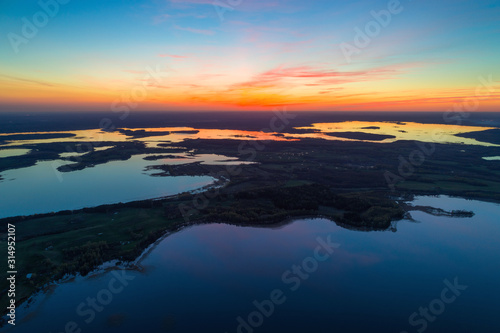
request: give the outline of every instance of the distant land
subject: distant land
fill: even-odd
[[[456,136],[475,139],[479,141],[484,142],[496,144],[500,144],[500,129],[493,129],[489,130],[481,131],[477,132],[461,133],[456,135]]]
[[[30,113],[22,112],[0,112],[0,133],[38,132],[79,130],[99,128],[102,119],[109,119],[114,126],[121,128],[191,127],[201,129],[259,130],[269,126],[269,120],[276,115],[271,111],[205,112],[163,112],[131,111],[129,115],[109,111],[101,112],[71,112],[66,113],[56,112],[34,112]],[[294,121],[294,127],[308,126],[315,122],[369,121],[416,122],[420,123],[449,124],[456,125],[459,120],[461,125],[472,126],[500,126],[500,112],[471,112],[467,118],[456,112],[448,113],[444,109],[443,112],[353,112],[349,111],[323,112],[297,112],[287,111],[287,113],[295,116]],[[280,112],[287,109],[279,107]]]

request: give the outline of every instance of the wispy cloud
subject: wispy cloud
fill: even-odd
[[[206,29],[197,29],[189,27],[183,27],[176,25],[174,25],[174,28],[178,30],[186,31],[198,34],[209,35],[214,35],[215,33],[215,31]]]
[[[222,1],[224,0],[216,2],[218,6],[229,8],[234,10],[251,12],[260,11],[272,11],[293,12],[297,11],[301,8],[296,1],[288,0],[244,0],[240,2],[234,1]],[[215,2],[214,0],[168,0],[171,4],[186,5],[208,5],[213,6]]]
[[[197,4],[212,5],[214,1],[215,0],[168,0],[172,3],[189,4]]]
[[[396,73],[397,69],[383,68],[344,72],[336,70],[316,68],[309,66],[287,67],[280,66],[259,74],[255,76],[249,81],[237,84],[233,86],[234,88],[255,87],[263,87],[276,86],[279,84],[291,79],[303,79],[303,82],[297,82],[293,85],[317,86],[324,85],[340,84],[352,82],[365,81],[370,79],[375,80],[383,79]]]
[[[166,14],[160,14],[162,15],[157,15],[153,17],[153,24],[159,24],[164,22],[170,18],[172,17],[172,15]]]
[[[187,56],[178,55],[170,54],[160,54],[157,56],[162,57],[169,57],[177,59],[184,59],[189,57]]]
[[[6,75],[0,75],[0,77],[3,77],[8,79],[11,80],[17,81],[30,83],[44,86],[53,87],[56,85],[49,83],[46,82],[33,79],[28,79],[17,77]]]
[[[132,74],[143,74],[144,72],[145,71],[131,70],[121,70],[124,72]]]

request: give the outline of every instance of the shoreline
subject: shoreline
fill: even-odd
[[[72,210],[70,209],[52,212],[28,215],[18,215],[0,218],[0,224],[3,223],[15,222],[21,220],[28,220],[47,217],[76,214],[108,207],[124,208],[136,204],[157,201],[177,199],[184,195],[190,195],[202,193],[208,191],[222,188],[231,182],[228,180],[221,184],[216,184],[221,180],[214,177],[215,181],[211,184],[206,185],[200,188],[167,196],[151,198],[147,199],[113,203],[87,207]],[[437,194],[424,191],[415,191],[415,193],[408,194],[404,193],[400,194],[410,199],[400,200],[396,194],[391,200],[398,202],[411,201],[414,197],[419,196],[437,197],[442,196],[447,196],[451,198],[456,198],[468,200],[492,203],[500,205],[500,201],[493,198],[486,198],[478,196],[467,196],[443,193]],[[349,192],[354,189],[349,189]]]
[[[399,203],[406,212],[403,218],[391,221],[391,226],[384,230],[378,230],[366,227],[358,227],[336,220],[330,216],[321,214],[310,214],[284,217],[283,219],[264,223],[248,223],[225,221],[218,221],[201,219],[175,224],[171,226],[159,237],[146,246],[134,260],[128,261],[122,261],[116,258],[106,261],[90,272],[82,276],[80,272],[67,275],[60,279],[51,281],[37,289],[33,294],[18,301],[20,303],[17,308],[28,308],[36,305],[39,297],[45,298],[50,292],[54,288],[61,284],[73,282],[77,279],[86,279],[106,274],[114,270],[127,270],[141,272],[145,269],[140,264],[158,245],[170,236],[189,228],[201,225],[210,224],[225,224],[239,227],[262,228],[280,228],[301,219],[325,219],[330,221],[339,227],[362,232],[379,231],[379,232],[388,231],[396,232],[396,226],[398,222],[405,221],[414,221],[409,213],[412,211],[421,211],[428,214],[438,216],[448,216],[457,218],[462,216],[457,216],[442,214],[434,214],[435,211],[439,212],[450,213],[441,209],[428,206],[412,206],[408,203],[415,199],[415,195],[410,195]],[[0,323],[0,328],[5,326],[5,323]],[[162,198],[157,198],[149,200],[159,200]],[[465,198],[455,197],[463,199],[470,200]],[[1,318],[5,318],[4,313]]]
[[[79,273],[71,274],[60,279],[48,283],[42,287],[30,296],[15,303],[21,303],[15,308],[31,309],[21,317],[18,318],[16,313],[16,321],[23,321],[28,316],[37,311],[36,307],[40,306],[50,295],[57,287],[63,284],[70,283],[80,279],[90,279],[101,276],[116,270],[125,270],[139,272],[144,272],[141,262],[147,258],[158,245],[172,235],[192,227],[210,224],[224,224],[238,227],[251,228],[264,228],[277,229],[302,219],[327,219],[343,229],[346,225],[336,221],[325,215],[304,215],[285,218],[281,221],[271,222],[268,224],[245,224],[230,222],[211,221],[201,220],[193,221],[174,226],[172,229],[167,231],[161,236],[146,247],[133,261],[127,262],[123,262],[117,259],[113,259],[105,262],[100,265],[94,270],[84,276]],[[0,330],[7,326],[7,322],[0,321]],[[358,231],[375,231],[373,230],[367,230],[355,229]],[[392,222],[397,222],[406,220],[406,218]],[[6,319],[4,313],[0,319]],[[382,232],[383,230],[374,230]]]
[[[21,317],[15,319],[23,322],[27,316],[33,315],[37,311],[37,307],[41,305],[59,285],[73,282],[78,279],[90,279],[101,276],[116,270],[125,270],[139,272],[145,271],[141,264],[156,248],[156,247],[170,236],[189,228],[209,224],[225,224],[239,227],[254,228],[267,228],[278,229],[302,219],[325,219],[330,221],[339,227],[363,232],[374,231],[391,231],[396,232],[395,227],[398,222],[406,221],[410,222],[414,221],[409,212],[414,211],[421,211],[427,214],[437,216],[447,216],[458,218],[462,216],[447,215],[448,212],[440,208],[427,206],[413,206],[408,203],[415,199],[415,195],[411,195],[410,197],[400,201],[407,214],[401,219],[391,221],[391,227],[386,230],[374,230],[359,228],[337,221],[328,216],[319,214],[315,215],[291,216],[278,221],[273,221],[268,223],[256,224],[237,223],[228,221],[208,221],[204,219],[181,223],[174,225],[157,239],[145,247],[143,250],[134,260],[125,262],[115,259],[110,260],[103,263],[83,277],[80,273],[72,274],[66,276],[61,279],[52,281],[42,287],[33,294],[21,301],[17,308],[30,309]],[[0,328],[7,327],[6,322],[0,322]],[[456,198],[470,200],[465,198],[457,197],[453,197]],[[3,314],[1,318],[6,318]]]

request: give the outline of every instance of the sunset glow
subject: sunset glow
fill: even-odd
[[[366,1],[344,2],[324,0],[309,2],[294,0],[245,0],[228,3],[208,0],[116,1],[76,1],[44,2],[53,6],[42,6],[35,1],[9,2],[0,5],[0,25],[3,36],[0,51],[0,111],[29,110],[37,111],[118,110],[125,108],[136,110],[262,110],[285,105],[291,110],[333,110],[438,111],[467,106],[472,111],[498,111],[500,104],[500,36],[497,23],[500,12],[499,1]],[[473,12],[474,20],[467,18]]]

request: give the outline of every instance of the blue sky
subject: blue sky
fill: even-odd
[[[162,69],[165,81],[146,82],[147,96],[141,100],[138,109],[177,110],[215,110],[262,109],[282,105],[299,110],[443,110],[464,99],[473,97],[481,76],[500,81],[500,2],[487,0],[473,1],[347,1],[244,0],[220,1],[206,0],[120,1],[72,0],[64,5],[51,0],[42,3],[57,4],[57,13],[38,28],[36,35],[26,37],[23,33],[24,19],[34,24],[44,10],[38,1],[3,1],[0,5],[0,109],[104,109],[117,99],[124,100],[134,87],[143,85],[149,68]],[[367,45],[360,47],[355,42],[357,28],[362,31],[375,22],[372,12],[386,12],[392,6],[397,9],[384,26],[380,24]],[[495,91],[481,97],[481,110],[498,110],[499,96]],[[346,55],[345,45],[356,48],[356,52]]]

